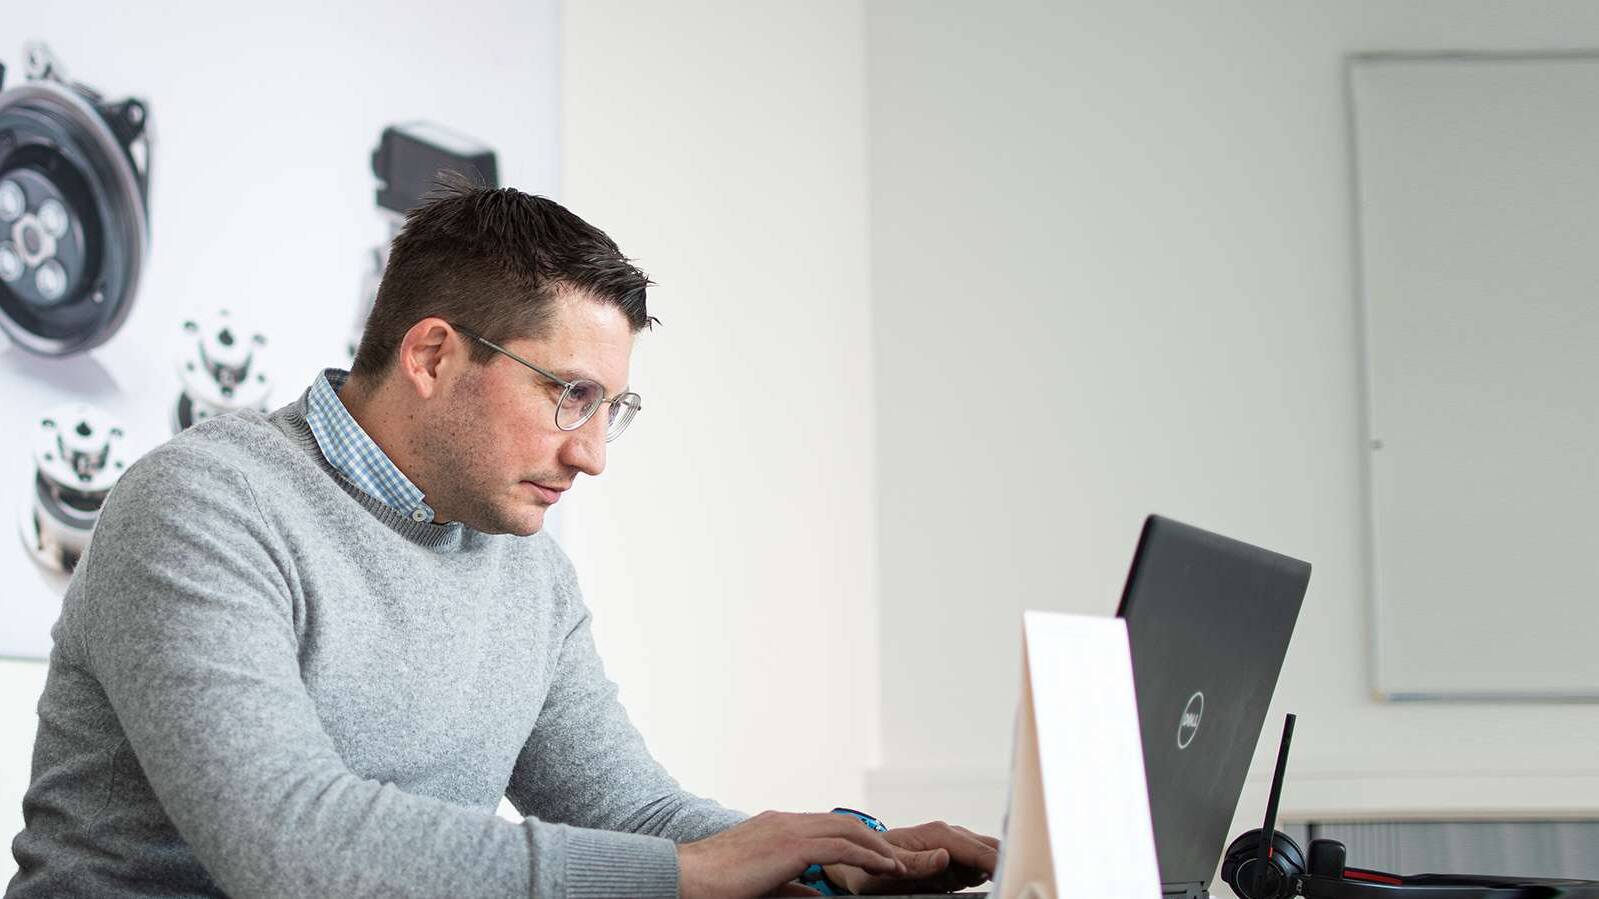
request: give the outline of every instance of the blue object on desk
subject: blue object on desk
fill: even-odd
[[[816,890],[825,896],[851,895],[848,891],[834,883],[828,878],[822,866],[817,864],[812,864],[798,877],[799,883]],[[881,821],[863,812],[843,807],[837,807],[831,810],[833,814],[840,814],[854,817],[871,829],[878,832],[886,832],[887,828]]]

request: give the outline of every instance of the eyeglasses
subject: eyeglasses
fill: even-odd
[[[627,427],[641,407],[640,395],[629,391],[607,398],[602,384],[588,379],[568,381],[549,371],[526,360],[467,328],[451,323],[452,327],[466,336],[514,360],[564,388],[556,407],[555,422],[558,428],[564,431],[575,431],[589,421],[602,405],[609,404],[605,438],[607,442],[614,441]]]

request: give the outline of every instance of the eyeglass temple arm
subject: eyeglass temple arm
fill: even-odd
[[[475,340],[517,361],[552,381],[566,388],[570,388],[574,382],[570,382],[526,360],[467,328],[452,323],[452,327]],[[638,395],[629,390],[625,390],[610,397],[602,397],[601,404],[613,403],[619,398],[630,395],[635,398],[634,410],[639,412],[642,408],[641,402],[637,402]]]
[[[451,325],[457,330],[477,341],[509,357],[540,374],[550,380],[565,387],[570,387],[572,383],[524,359],[518,355],[466,328],[456,325]]]

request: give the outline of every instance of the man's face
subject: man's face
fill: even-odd
[[[542,528],[545,512],[582,473],[597,477],[604,468],[606,455],[605,431],[609,408],[604,405],[576,431],[559,430],[554,417],[563,387],[503,354],[495,353],[486,364],[465,362],[442,387],[440,402],[430,427],[420,429],[418,451],[432,469],[427,500],[441,521],[458,521],[485,533],[533,534]],[[574,293],[563,293],[555,302],[554,313],[543,338],[498,340],[499,335],[484,335],[519,356],[567,380],[586,378],[602,384],[607,398],[627,389],[633,334],[621,309]],[[464,362],[473,342],[462,334],[456,338]]]

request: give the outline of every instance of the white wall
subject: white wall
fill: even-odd
[[[8,882],[17,868],[11,852],[11,840],[22,828],[21,799],[29,782],[33,743],[37,719],[35,709],[45,681],[46,665],[41,662],[0,659],[0,885]]]
[[[652,275],[651,310],[665,325],[640,339],[633,380],[645,406],[627,435],[614,445],[606,474],[575,489],[560,530],[584,581],[602,653],[651,749],[686,786],[747,811],[775,808],[806,811],[863,801],[863,770],[876,762],[877,707],[869,300],[867,290],[864,20],[859,2],[637,4],[616,1],[569,3],[564,11],[564,200],[605,230]]]
[[[1368,674],[1363,435],[1352,240],[1350,169],[1342,61],[1347,52],[1419,49],[1533,49],[1599,45],[1599,8],[1587,3],[1387,2],[1153,2],[935,4],[888,0],[868,4],[871,226],[877,391],[884,764],[868,776],[872,808],[895,820],[941,815],[998,828],[1008,759],[1021,608],[1113,612],[1142,516],[1154,510],[1313,561],[1316,569],[1237,826],[1256,826],[1282,712],[1300,714],[1284,811],[1287,816],[1403,814],[1599,814],[1599,712],[1593,706],[1387,705],[1372,700]]]

